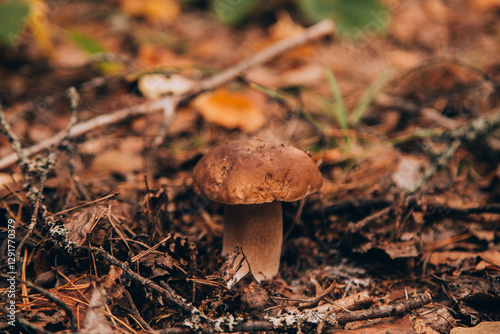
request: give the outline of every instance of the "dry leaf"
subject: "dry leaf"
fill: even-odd
[[[143,167],[142,158],[138,154],[134,154],[129,152],[125,152],[121,150],[116,150],[112,149],[106,151],[101,154],[97,155],[94,160],[91,168],[97,172],[103,172],[105,171],[113,173],[119,173],[124,174],[136,171],[140,171]]]
[[[12,180],[19,182],[22,180],[22,176],[21,173],[17,172],[12,174],[8,173],[0,173],[0,189],[5,189],[7,185],[8,186],[12,187]]]
[[[302,32],[305,28],[298,24],[293,21],[290,15],[287,11],[280,11],[277,15],[277,22],[269,28],[269,35],[270,39],[269,44],[273,43],[280,40],[290,37]],[[310,44],[307,44],[294,49],[286,53],[286,56],[291,57],[303,58],[304,57],[309,58],[314,50]]]
[[[180,13],[180,6],[178,2],[174,0],[124,0],[120,2],[124,12],[132,16],[142,16],[152,23],[170,23],[176,20]]]
[[[458,328],[458,327],[451,330],[450,334],[500,334],[500,322],[482,322],[474,327],[468,328]]]
[[[473,9],[477,9],[483,11],[492,11],[496,10],[500,8],[500,0],[469,0],[468,2],[469,6]]]
[[[188,57],[184,55],[180,56],[173,51],[163,46],[145,43],[140,45],[137,56],[138,60],[142,63],[143,67],[151,67],[158,68],[159,66],[166,67],[175,67],[190,66],[194,64]]]
[[[253,132],[261,128],[266,123],[266,118],[261,109],[247,93],[241,92],[232,92],[223,87],[213,92],[208,92],[200,95],[194,100],[192,105],[198,110],[205,120],[222,126],[228,128],[237,128],[247,132]]]
[[[41,51],[45,56],[50,57],[52,56],[54,52],[53,45],[51,40],[50,35],[49,23],[47,19],[47,12],[48,10],[47,5],[44,1],[40,0],[30,0],[30,11],[28,19],[29,25],[33,35],[36,43],[39,47]]]

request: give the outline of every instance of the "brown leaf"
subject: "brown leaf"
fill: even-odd
[[[457,327],[452,329],[450,333],[451,334],[496,334],[500,333],[500,322],[489,322],[485,321],[473,327],[469,328],[465,328]]]

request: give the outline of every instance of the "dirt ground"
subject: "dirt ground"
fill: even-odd
[[[330,33],[328,24],[315,36],[291,1],[273,1],[264,10],[233,28],[218,23],[206,5],[190,6],[173,1],[56,1],[48,1],[40,25],[26,28],[14,45],[0,47],[0,93],[2,132],[0,139],[0,239],[2,278],[0,282],[0,330],[9,333],[64,332],[98,333],[283,332],[332,333],[500,333],[500,2],[493,0],[436,0],[386,1],[390,24],[386,33],[375,36],[370,27],[378,22],[376,16],[354,41]],[[323,187],[303,200],[283,203],[283,242],[279,274],[258,284],[250,274],[228,289],[234,257],[222,257],[223,205],[204,198],[193,190],[193,168],[211,148],[230,141],[256,137],[294,146],[306,151],[322,171]],[[297,36],[304,38],[301,44],[281,50],[276,45],[296,40]],[[270,59],[257,57],[267,50],[274,52]],[[253,66],[238,68],[248,58]]]

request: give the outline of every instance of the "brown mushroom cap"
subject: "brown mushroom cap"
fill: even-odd
[[[319,190],[323,184],[323,179],[317,166],[307,153],[297,148],[259,139],[252,139],[248,140],[239,140],[223,144],[209,151],[194,168],[193,177],[193,187],[196,192],[210,200],[226,204],[256,204],[275,201],[295,201]]]

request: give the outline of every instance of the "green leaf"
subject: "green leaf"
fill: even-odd
[[[101,53],[105,52],[105,50],[98,40],[95,39],[90,36],[83,33],[75,29],[68,29],[68,34],[75,44],[76,44],[81,48],[91,54]]]
[[[0,3],[0,44],[6,44],[13,43],[19,36],[21,30],[26,22],[26,18],[29,13],[29,8],[28,4],[22,1],[16,0],[9,1]]]
[[[212,7],[218,19],[223,23],[229,25],[235,25],[239,24],[250,15],[261,1],[262,0],[212,0]]]
[[[338,33],[342,36],[358,40],[362,40],[386,31],[390,18],[390,11],[377,0],[298,0],[299,6],[306,18],[313,22],[317,22],[327,18],[335,20]]]

